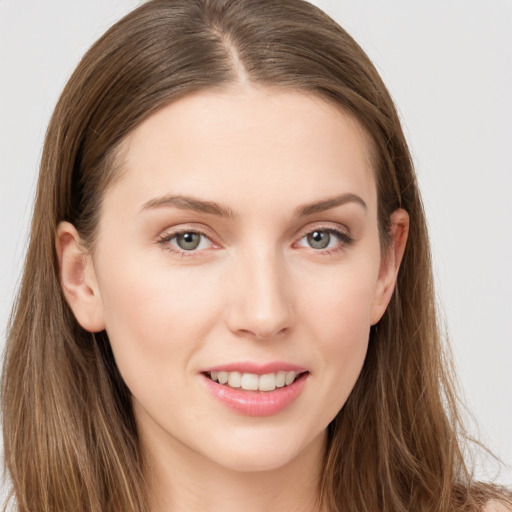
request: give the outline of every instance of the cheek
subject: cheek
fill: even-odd
[[[378,273],[376,264],[366,264],[362,263],[341,268],[329,282],[325,281],[322,291],[317,285],[314,292],[303,298],[303,314],[308,332],[308,338],[314,341],[314,346],[318,357],[322,380],[323,392],[326,397],[325,412],[327,423],[339,412],[353,388],[362,368],[367,351],[371,321],[371,310]]]
[[[130,374],[145,374],[151,378],[157,374],[159,368],[168,373],[169,364],[175,363],[183,372],[192,352],[200,347],[212,324],[218,316],[219,301],[215,300],[215,285],[211,282],[214,278],[191,268],[176,269],[154,265],[147,261],[131,259],[117,259],[114,265],[105,266],[101,270],[101,291],[107,332],[119,368],[128,385]]]
[[[310,314],[315,323],[314,328],[317,332],[316,339],[325,364],[337,371],[342,367],[348,371],[352,365],[360,367],[366,351],[370,326],[369,316],[370,312],[371,297],[370,293],[361,293],[362,290],[346,287],[334,296],[334,294],[324,303],[317,302],[311,310]]]
[[[308,273],[308,282],[303,282],[300,288],[302,289],[301,306],[302,314],[309,318],[312,328],[318,329],[324,334],[319,338],[325,341],[334,350],[340,350],[346,345],[350,345],[355,341],[367,336],[371,323],[371,314],[378,275],[378,258],[369,258],[356,261],[352,261],[345,265],[316,274]]]

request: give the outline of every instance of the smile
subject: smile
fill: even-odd
[[[213,381],[234,388],[240,388],[247,391],[265,391],[263,392],[273,391],[277,388],[282,388],[290,385],[301,375],[306,372],[286,371],[281,371],[259,375],[252,373],[243,373],[235,371],[230,372],[224,371],[213,371],[205,373]]]
[[[271,416],[282,412],[298,399],[304,388],[310,374],[306,369],[296,367],[280,368],[266,366],[265,368],[252,367],[245,364],[246,368],[218,368],[205,371],[200,374],[204,384],[213,397],[233,411],[246,416],[259,417]]]

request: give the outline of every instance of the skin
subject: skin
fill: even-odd
[[[151,116],[128,136],[122,148],[119,179],[104,193],[97,243],[91,252],[84,254],[78,233],[70,223],[60,223],[56,240],[63,289],[79,323],[89,331],[107,330],[118,367],[133,396],[133,406],[151,473],[152,510],[296,511],[314,510],[327,425],[341,409],[356,381],[365,357],[370,326],[379,321],[390,299],[408,234],[408,215],[401,209],[391,214],[391,247],[382,253],[378,235],[376,187],[367,138],[355,120],[322,100],[306,94],[243,85],[223,90],[209,90],[187,96]],[[309,374],[301,395],[285,410],[267,417],[249,417],[227,408],[206,390],[200,374],[205,368],[240,361],[262,362],[283,361],[308,368]],[[161,203],[165,196],[189,196],[221,205],[231,215],[222,216]],[[352,193],[344,204],[299,216],[296,212],[307,205]],[[175,233],[180,231],[204,233],[198,248],[189,252],[180,249]],[[312,247],[307,235],[316,230],[331,238],[327,248]],[[327,234],[327,230],[339,230],[341,235]]]

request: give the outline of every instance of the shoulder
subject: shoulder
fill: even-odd
[[[497,500],[491,500],[484,507],[482,512],[512,512],[512,508],[509,506]]]

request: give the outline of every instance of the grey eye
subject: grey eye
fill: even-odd
[[[187,232],[185,233],[181,233],[176,235],[176,243],[180,249],[187,251],[195,250],[199,245],[201,241],[201,234],[193,232]]]
[[[324,249],[329,245],[331,236],[329,232],[325,231],[314,231],[307,235],[307,241],[310,246],[315,249]]]

